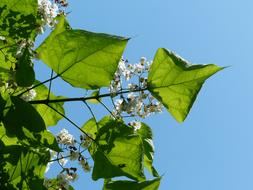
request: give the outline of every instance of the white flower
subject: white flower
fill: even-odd
[[[140,60],[140,64],[143,65],[146,63],[146,58],[145,57],[141,57]]]
[[[123,108],[123,104],[124,100],[122,99],[117,99],[115,102],[116,111],[120,113],[124,110],[122,110]]]
[[[133,83],[129,83],[128,86],[129,90],[132,91],[136,90],[138,87],[139,86]]]
[[[40,13],[45,24],[49,25],[47,26],[53,27],[55,24],[54,18],[58,15],[59,10],[57,4],[55,3],[53,3],[49,0],[38,0],[38,5],[39,13]]]
[[[128,124],[133,127],[134,127],[134,129],[135,131],[140,129],[141,127],[141,123],[136,121],[132,121]]]
[[[77,173],[70,173],[66,175],[66,180],[71,181],[75,181],[76,180],[78,176]]]
[[[57,140],[59,144],[69,145],[73,145],[75,144],[75,140],[73,136],[74,135],[69,134],[69,133],[66,129],[62,129],[58,135],[57,136]]]
[[[135,99],[136,97],[136,95],[132,92],[128,94],[128,99],[131,101]]]
[[[21,96],[21,100],[22,99],[27,102],[33,100],[36,96],[37,94],[35,90],[33,89],[30,90],[26,93]]]
[[[0,36],[0,40],[4,41],[6,38],[4,36]]]

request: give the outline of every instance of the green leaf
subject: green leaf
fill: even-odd
[[[53,31],[51,35],[47,38],[37,50],[38,57],[56,72],[64,80],[73,86],[88,89],[96,89],[105,86],[109,86],[112,79],[117,68],[119,61],[120,60],[128,39],[120,37],[105,34],[89,32],[84,30],[66,30],[60,33],[57,33],[62,30],[56,28],[57,31]]]
[[[56,151],[60,151],[58,144],[54,136],[48,131],[47,131],[43,120],[36,110],[28,103],[16,97],[11,97],[12,104],[6,111],[2,118],[5,129],[0,135],[5,135],[11,138],[15,137],[23,143],[28,146],[37,147],[46,147]]]
[[[32,85],[34,83],[35,79],[35,73],[32,66],[32,57],[30,52],[28,48],[25,48],[25,49],[21,57],[19,58],[18,63],[18,67],[16,70],[15,76],[15,80],[18,85],[22,87],[28,87]]]
[[[114,181],[109,181],[105,182],[103,189],[104,190],[158,190],[160,183],[161,178],[154,178],[156,179],[144,181],[142,182],[128,181],[124,180]]]
[[[150,127],[144,123],[141,123],[141,128],[137,130],[137,134],[141,137],[143,143],[144,151],[144,165],[148,170],[154,177],[159,177],[159,175],[155,168],[153,167],[154,151],[153,136],[152,131]]]
[[[95,139],[97,134],[98,128],[97,130],[96,122],[94,118],[89,119],[84,125],[83,125],[81,129],[87,133],[94,139]],[[100,125],[102,124],[97,124]]]
[[[45,123],[46,126],[53,126],[57,124],[59,120],[61,120],[63,117],[45,104],[33,104],[32,106],[36,109],[43,119]],[[33,100],[43,100],[47,99],[49,90],[45,85],[41,85],[35,88],[35,90],[37,95],[36,96]],[[49,103],[49,105],[59,112],[63,114],[65,114],[64,107],[63,108],[64,102],[58,102],[56,103]],[[49,99],[53,99],[55,100],[65,98],[62,96],[56,96],[51,92],[50,91]],[[36,85],[40,83],[39,81],[36,81],[34,85]]]
[[[37,13],[38,8],[38,4],[36,0],[1,0],[0,3],[0,34],[1,36],[5,36],[7,38],[11,37],[10,38],[18,40],[23,39],[34,39],[36,35],[36,30],[38,26]]]
[[[99,123],[99,129],[95,141],[90,145],[89,151],[94,161],[94,166],[92,176],[93,179],[96,180],[100,178],[110,178],[118,176],[125,176],[135,180],[140,181],[145,179],[143,172],[143,167],[142,163],[143,159],[143,148],[142,141],[138,135],[134,134],[134,130],[126,125],[121,121],[114,120],[109,117],[104,117]]]
[[[45,190],[43,183],[44,174],[46,167],[47,163],[50,158],[49,152],[42,149],[34,149],[18,145],[5,146],[0,140],[0,151],[1,163],[0,167],[1,175],[0,180],[1,188],[4,189],[18,190],[21,189],[32,189]]]
[[[176,55],[172,52],[168,50],[160,48],[157,52],[151,67],[150,72],[148,76],[148,89],[152,94],[156,98],[165,106],[175,119],[179,122],[183,122],[187,116],[196,98],[198,93],[206,79],[208,78],[217,72],[224,69],[213,64],[205,65],[191,65],[186,61]]]

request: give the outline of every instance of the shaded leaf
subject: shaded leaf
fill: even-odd
[[[114,181],[109,181],[105,182],[103,189],[104,190],[158,190],[160,183],[161,178],[157,178],[155,179],[141,182],[129,181],[124,180]]]
[[[172,52],[168,50],[160,48],[157,52],[154,59],[153,63],[152,63],[148,77],[148,89],[152,94],[156,98],[163,104],[177,121],[180,122],[184,121],[190,110],[196,98],[198,93],[206,79],[208,78],[217,72],[224,69],[213,64],[205,65],[191,65],[186,61],[176,55]]]
[[[18,67],[16,70],[15,76],[15,80],[18,85],[19,86],[24,87],[28,87],[32,85],[34,83],[35,79],[35,73],[32,66],[32,60],[31,53],[30,53],[28,48],[25,48],[25,49],[22,54],[18,61]]]
[[[57,27],[55,31],[47,38],[37,50],[38,56],[41,59],[58,74],[61,78],[75,87],[79,87],[87,89],[96,89],[105,86],[109,86],[110,82],[113,78],[115,72],[117,68],[119,60],[120,60],[128,39],[125,38],[98,33],[94,33],[82,30],[66,30],[62,32],[62,27]]]
[[[5,135],[11,138],[16,137],[20,141],[28,146],[37,147],[46,147],[58,151],[60,150],[57,142],[54,136],[48,131],[47,131],[43,120],[36,110],[28,103],[16,97],[11,97],[12,104],[6,111],[2,119],[5,129]]]
[[[22,189],[32,189],[45,190],[43,183],[44,174],[46,167],[47,163],[50,158],[49,152],[41,149],[33,149],[26,147],[18,145],[5,146],[3,143],[0,143],[0,155],[2,156],[0,169],[1,173],[0,182],[2,189],[13,189],[17,190]]]

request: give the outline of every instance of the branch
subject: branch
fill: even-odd
[[[48,99],[43,100],[39,100],[29,101],[30,104],[45,104],[49,103],[66,102],[83,101],[89,100],[92,99],[97,99],[105,97],[111,97],[112,95],[112,93],[107,93],[103,94],[96,96],[83,97],[73,98],[67,98],[51,100],[46,100]],[[132,90],[127,90],[120,92],[115,93],[116,96],[120,94],[123,94],[131,92],[137,92],[147,90],[147,88],[138,88],[140,89]],[[54,76],[52,79],[55,78]],[[36,87],[35,85],[34,87]]]

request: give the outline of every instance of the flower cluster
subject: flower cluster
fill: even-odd
[[[44,186],[47,187],[54,185],[55,189],[69,189],[69,183],[72,181],[76,180],[78,176],[77,172],[77,168],[73,167],[66,167],[66,163],[69,161],[77,161],[83,170],[84,172],[88,172],[92,169],[88,162],[86,157],[83,154],[88,148],[92,142],[92,138],[91,138],[90,134],[86,134],[80,135],[79,140],[76,140],[72,134],[70,134],[68,130],[64,129],[62,129],[56,136],[57,141],[63,151],[58,153],[51,150],[50,149],[51,160],[47,165],[46,172],[48,171],[52,163],[57,162],[63,170],[57,175],[57,178],[53,179],[46,179],[44,182]]]
[[[122,59],[119,63],[118,68],[111,83],[110,88],[110,92],[114,98],[114,96],[120,94],[120,98],[116,100],[114,104],[115,108],[113,114],[115,118],[121,117],[123,112],[125,112],[132,116],[138,116],[144,118],[148,116],[152,113],[156,113],[161,112],[163,107],[161,103],[155,100],[151,94],[144,91],[147,89],[148,82],[147,77],[147,73],[149,70],[152,63],[147,61],[145,57],[141,57],[139,63],[135,64],[129,64],[127,60]],[[122,95],[127,91],[127,96]],[[127,88],[123,88],[123,86],[127,86]]]
[[[44,23],[44,24],[49,26],[52,27],[55,25],[55,21],[54,19],[58,14],[59,9],[57,4],[52,2],[49,0],[38,0],[38,10],[42,18],[42,20]]]
[[[59,173],[55,179],[49,179],[45,178],[44,182],[44,186],[47,188],[51,188],[59,190],[68,190],[70,185],[68,184],[71,182],[75,181],[78,177],[77,173],[76,172],[77,169],[75,168],[65,168],[64,170]]]
[[[75,144],[75,140],[73,136],[73,135],[70,134],[66,129],[62,129],[58,135],[56,136],[57,140],[57,141],[59,144],[68,145],[73,145]]]
[[[21,100],[22,99],[27,102],[33,100],[36,96],[37,94],[35,90],[34,89],[30,89],[29,91],[21,96]]]
[[[55,26],[56,22],[55,20],[56,16],[62,13],[64,13],[64,8],[68,6],[68,4],[66,0],[53,0],[55,1],[47,0],[38,0],[38,10],[40,14],[43,23],[42,25],[39,29],[39,32],[42,33],[44,32],[44,26],[46,25],[52,28],[53,27]]]

